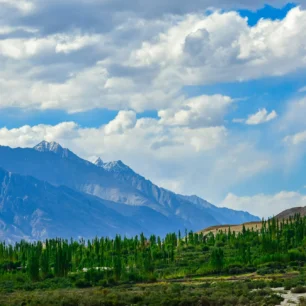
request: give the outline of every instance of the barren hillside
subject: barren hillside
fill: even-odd
[[[238,225],[222,225],[212,226],[198,232],[200,233],[203,232],[201,233],[207,234],[211,232],[211,233],[215,234],[222,230],[222,231],[226,231],[230,228],[232,232],[241,232],[244,225],[246,229],[260,230],[262,226],[262,222],[250,222]],[[293,216],[296,214],[300,214],[301,216],[305,216],[306,214],[306,207],[296,207],[283,211],[274,217],[280,220],[287,219],[291,216]]]

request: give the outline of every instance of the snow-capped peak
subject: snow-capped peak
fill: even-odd
[[[98,158],[94,165],[96,165],[105,169],[106,171],[111,172],[119,173],[122,172],[129,172],[133,171],[131,168],[124,164],[121,160],[104,163],[101,159],[102,158]]]
[[[58,143],[54,142],[51,142],[43,141],[39,143],[39,144],[34,147],[35,150],[45,152],[45,151],[49,151],[56,152],[63,149]]]
[[[64,148],[59,144],[55,142],[51,142],[43,141],[37,145],[33,148],[37,151],[42,152],[53,152],[62,156],[63,157],[68,157],[70,151],[69,150]]]

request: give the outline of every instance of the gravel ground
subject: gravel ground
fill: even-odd
[[[297,306],[299,303],[300,296],[301,297],[305,297],[306,299],[306,293],[302,294],[295,294],[290,292],[292,291],[287,291],[283,289],[285,288],[274,288],[273,291],[280,293],[280,294],[285,300],[279,305],[276,306],[284,306],[293,305]]]

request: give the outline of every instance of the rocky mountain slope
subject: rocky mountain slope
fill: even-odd
[[[62,148],[58,143],[49,143],[44,141],[33,148],[20,149],[22,148],[13,149],[8,147],[0,147],[0,166],[10,172],[24,176],[31,176],[41,182],[47,182],[50,188],[67,188],[75,193],[75,200],[79,193],[83,197],[91,195],[101,199],[105,208],[111,209],[112,213],[115,213],[125,220],[132,220],[138,229],[138,234],[142,231],[150,232],[153,228],[155,234],[163,235],[169,232],[186,229],[195,230],[207,226],[226,223],[233,224],[258,220],[259,219],[245,212],[239,212],[223,208],[219,208],[196,196],[189,197],[180,195],[159,187],[135,172],[121,161],[105,163],[100,159],[94,164],[80,158],[68,149]],[[36,203],[41,209],[44,204],[43,191],[36,199]],[[116,229],[119,234],[134,233],[134,228],[129,231]],[[53,222],[57,222],[58,215],[54,215]],[[91,218],[92,213],[88,211],[89,215],[83,217]],[[25,187],[23,197],[28,195]],[[69,209],[64,212],[69,218]],[[103,222],[108,223],[106,216]],[[40,237],[36,233],[33,237]],[[90,221],[84,219],[85,223]],[[66,227],[71,225],[66,223]],[[28,231],[26,235],[31,235]]]
[[[98,158],[95,164],[112,174],[118,181],[129,185],[145,194],[148,198],[152,199],[170,211],[175,211],[177,216],[178,215],[196,224],[199,222],[199,225],[204,223],[207,224],[233,224],[237,221],[243,222],[247,222],[255,220],[253,216],[246,212],[236,211],[226,208],[216,207],[205,200],[195,196],[185,196],[176,194],[168,190],[159,187],[135,172],[121,161],[110,162],[108,163],[103,163],[102,159]]]
[[[57,187],[29,176],[24,176],[17,174],[13,174],[0,168],[0,239],[5,240],[10,242],[22,239],[43,239],[51,237],[62,237],[66,238],[91,237],[99,236],[103,235],[114,236],[118,233],[124,235],[138,235],[140,230],[147,232],[142,226],[131,218],[125,217],[114,210],[109,208],[110,204],[96,197],[78,192],[63,186]]]

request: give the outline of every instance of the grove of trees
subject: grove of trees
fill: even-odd
[[[236,233],[229,230],[221,231],[215,235],[189,232],[181,233],[170,233],[163,238],[154,236],[146,237],[142,234],[138,236],[131,238],[117,236],[113,239],[105,237],[86,240],[49,239],[43,242],[30,242],[22,241],[15,244],[15,245],[0,243],[0,275],[23,275],[33,282],[41,281],[55,277],[64,278],[73,278],[77,286],[91,286],[99,284],[109,284],[128,281],[132,282],[152,281],[159,279],[181,278],[196,275],[203,275],[236,274],[256,271],[262,274],[285,270],[288,266],[297,267],[302,267],[306,259],[306,218],[297,215],[285,221],[274,220],[262,221],[262,226],[260,230],[243,228],[242,232]]]

